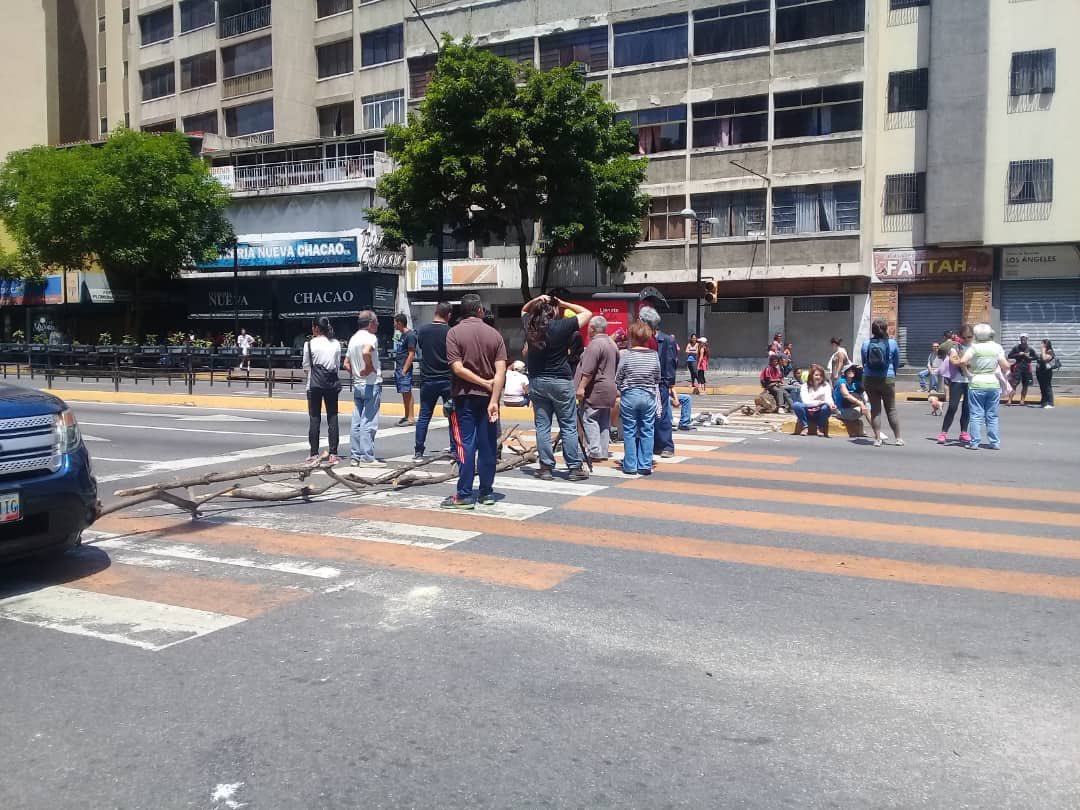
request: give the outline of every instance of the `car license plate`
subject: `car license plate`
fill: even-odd
[[[0,493],[0,523],[12,522],[21,520],[21,503],[20,494],[16,492],[12,493]]]

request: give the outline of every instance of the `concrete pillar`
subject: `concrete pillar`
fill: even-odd
[[[777,333],[785,333],[786,298],[783,296],[771,296],[767,298],[769,333],[769,340],[771,341],[773,335]]]

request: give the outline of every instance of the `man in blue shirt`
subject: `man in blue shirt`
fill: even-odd
[[[874,434],[874,445],[880,447],[886,438],[881,429],[881,413],[883,406],[897,446],[904,446],[895,401],[895,378],[899,363],[899,351],[897,342],[888,335],[888,323],[880,318],[871,324],[871,339],[863,344],[861,354],[863,366],[863,386],[869,398],[871,407],[871,421]]]

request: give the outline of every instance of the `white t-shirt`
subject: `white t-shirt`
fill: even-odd
[[[340,353],[341,349],[339,341],[330,339],[321,335],[310,339],[305,346],[302,362],[303,368],[308,371],[307,389],[311,389],[311,366],[318,366],[336,373],[340,366]]]
[[[503,394],[503,400],[517,400],[519,401],[525,397],[525,387],[527,386],[529,379],[525,374],[511,369],[506,372]]]
[[[381,369],[377,339],[376,335],[364,328],[358,330],[351,338],[348,345],[347,354],[352,370],[352,376],[353,384],[376,384],[381,382]],[[365,376],[363,372],[365,365],[363,350],[365,346],[371,346],[371,361],[374,369],[373,373]]]
[[[254,345],[254,338],[248,334],[243,334],[236,337],[237,345],[243,354],[245,355],[249,353],[249,349]]]

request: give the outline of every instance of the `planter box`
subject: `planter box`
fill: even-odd
[[[31,344],[29,348],[29,352],[39,354],[48,352],[50,348],[47,344]]]
[[[121,346],[111,345],[106,346],[97,346],[96,349],[97,353],[102,354],[116,354],[121,350]]]
[[[76,354],[86,354],[90,352],[93,347],[85,345],[74,345],[71,347],[71,351]]]
[[[151,354],[160,355],[165,353],[165,347],[160,345],[144,345],[139,347],[140,351],[145,354]]]

